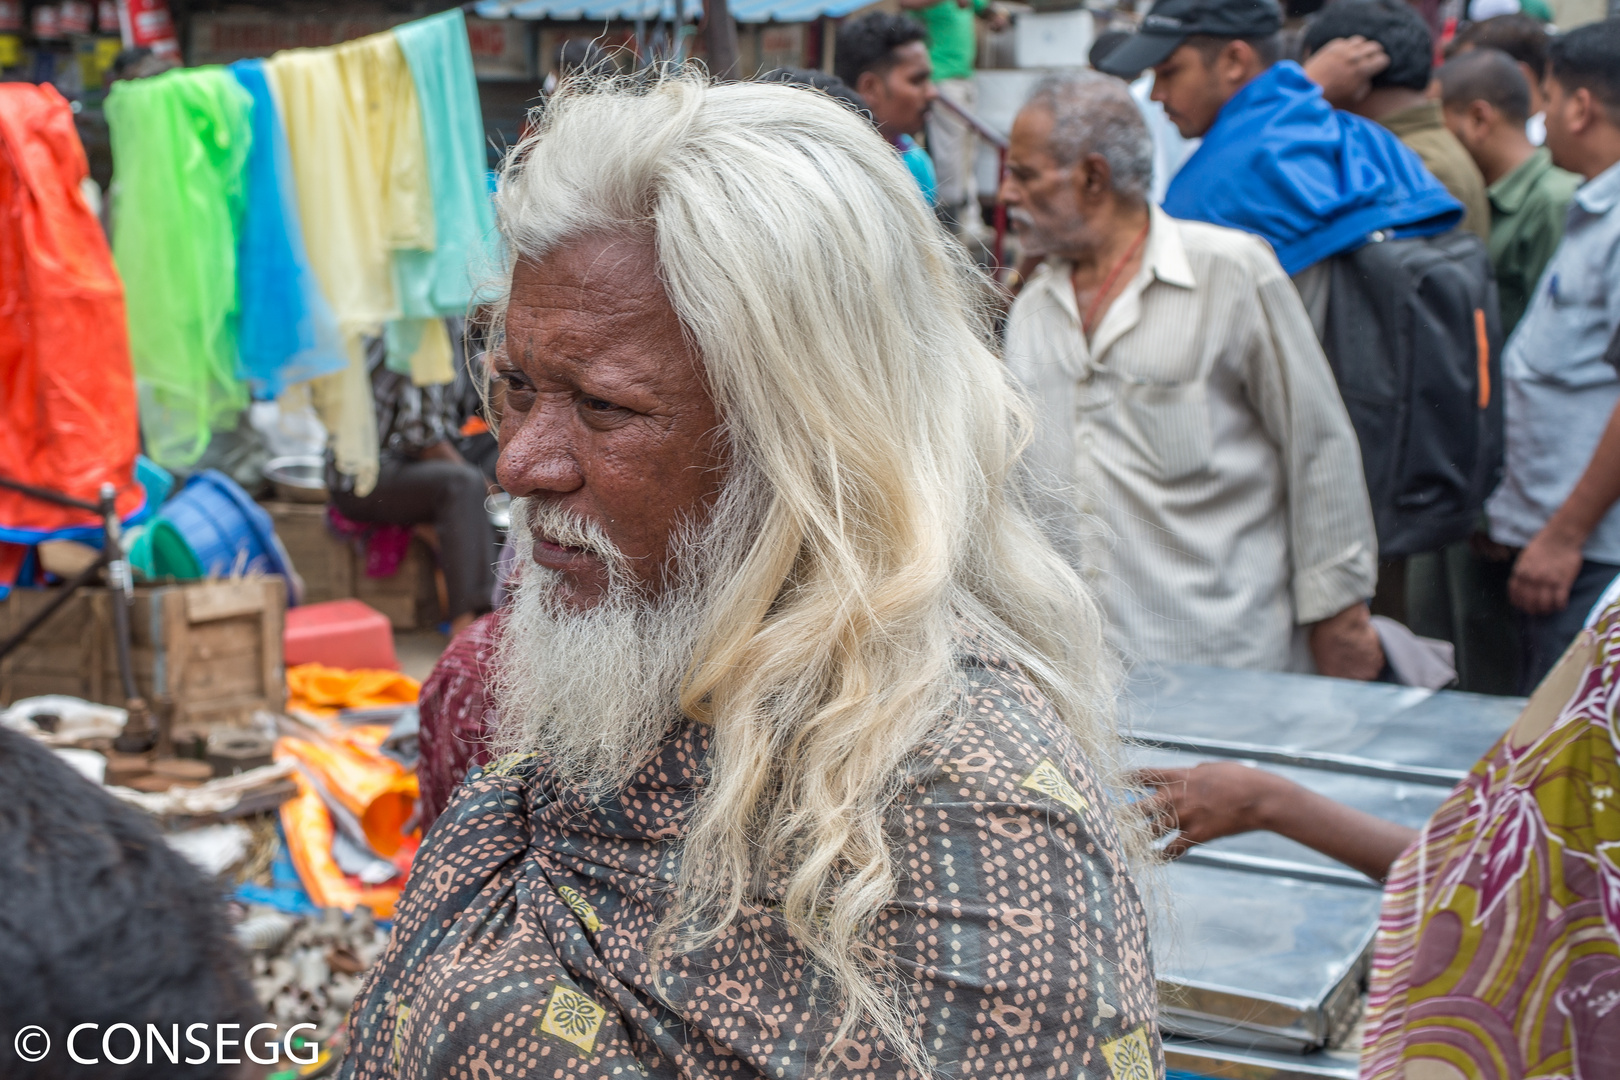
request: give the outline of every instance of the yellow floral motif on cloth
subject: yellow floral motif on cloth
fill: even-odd
[[[577,1047],[587,1056],[594,1052],[596,1038],[605,1018],[605,1010],[588,996],[559,983],[554,986],[538,1027],[539,1031],[559,1038]]]
[[[1051,759],[1043,759],[1029,775],[1020,783],[1019,787],[1043,794],[1070,807],[1078,813],[1083,813],[1088,807],[1088,803]]]
[[[1109,1066],[1113,1080],[1154,1080],[1153,1057],[1144,1025],[1137,1028],[1118,1038],[1102,1043],[1100,1049]]]
[[[556,892],[578,919],[587,931],[594,933],[601,929],[602,924],[592,907],[579,892],[566,884],[556,887]]]
[[[403,1057],[403,1048],[402,1030],[410,1019],[411,1011],[409,1005],[401,1004],[397,1006],[392,1041],[392,1059],[395,1070],[400,1068]]]

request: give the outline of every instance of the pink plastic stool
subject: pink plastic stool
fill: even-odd
[[[288,667],[315,661],[334,668],[353,669],[366,668],[399,670],[391,625],[386,616],[359,600],[350,598],[296,607],[287,611],[284,636],[284,662]]]

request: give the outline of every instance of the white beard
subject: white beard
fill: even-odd
[[[707,612],[706,582],[752,544],[752,529],[738,528],[739,519],[753,519],[737,505],[748,497],[730,483],[700,536],[685,531],[672,545],[670,585],[655,599],[626,575],[627,560],[597,526],[525,497],[512,500],[511,529],[519,570],[496,652],[492,694],[497,716],[494,743],[499,751],[538,754],[550,779],[601,797],[622,791],[636,772],[652,758],[679,718],[679,690],[694,657]],[[561,574],[532,562],[530,551],[535,530],[557,542],[590,550],[607,564],[610,582],[599,603],[586,611],[572,612],[558,601]]]

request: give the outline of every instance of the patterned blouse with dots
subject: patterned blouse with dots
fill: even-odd
[[[921,1079],[874,1031],[859,1026],[834,1043],[839,1018],[766,898],[748,905],[718,940],[674,963],[657,990],[643,949],[678,875],[679,839],[703,781],[708,729],[688,723],[617,798],[596,803],[517,768],[475,769],[433,829],[415,862],[385,955],[372,971],[350,1014],[350,1051],[339,1074],[346,1080],[495,1080],[501,1078],[719,1077]],[[897,894],[872,927],[906,984],[936,1077],[1153,1079],[1164,1072],[1143,904],[1126,869],[1111,812],[1082,750],[1032,683],[1012,666],[981,652],[961,659],[967,706],[946,739],[918,755],[890,819],[899,880]]]

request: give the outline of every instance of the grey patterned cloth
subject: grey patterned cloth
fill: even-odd
[[[344,1080],[653,1077],[917,1078],[876,1033],[862,1026],[835,1042],[839,1016],[779,917],[769,882],[715,942],[674,962],[656,990],[645,948],[678,876],[681,837],[704,782],[709,729],[686,723],[619,797],[597,803],[547,782],[545,771],[499,763],[472,773],[433,828],[412,868],[387,951],[370,975],[350,1015],[351,1048],[339,1074]],[[959,661],[967,692],[955,724],[913,759],[889,821],[899,880],[896,897],[876,918],[869,934],[893,958],[938,1077],[1153,1079],[1163,1072],[1144,911],[1123,859],[1111,811],[1082,751],[1046,701],[1019,670],[992,656],[974,653]]]

